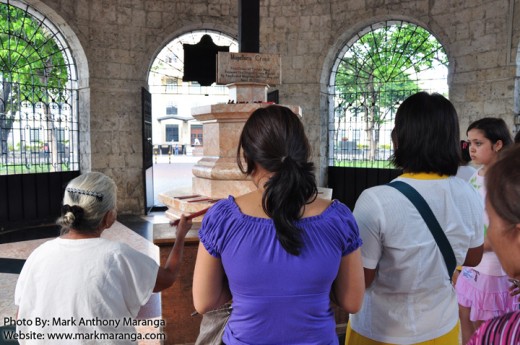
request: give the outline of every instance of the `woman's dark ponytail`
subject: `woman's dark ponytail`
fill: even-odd
[[[301,218],[304,207],[308,202],[314,200],[317,194],[317,189],[313,172],[313,164],[309,162],[300,163],[295,161],[288,156],[284,161],[279,171],[273,174],[265,186],[265,191],[263,195],[262,202],[264,210],[273,220],[276,229],[278,239],[285,250],[294,255],[298,255],[303,244],[300,230],[294,223],[297,219]]]
[[[253,174],[256,163],[273,174],[264,186],[265,190],[262,197],[262,205],[265,213],[272,218],[275,226],[277,238],[285,250],[294,255],[299,255],[303,244],[301,232],[295,223],[302,216],[305,205],[313,201],[317,195],[317,187],[313,163],[308,161],[310,156],[310,147],[301,122],[297,115],[288,108],[280,106],[271,106],[255,110],[245,125],[239,143],[237,158],[239,166],[244,173]],[[247,170],[243,166],[241,160],[242,155],[247,164]]]

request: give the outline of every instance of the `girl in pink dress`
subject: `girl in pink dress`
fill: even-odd
[[[505,272],[517,282],[520,277],[520,203],[517,202],[520,198],[520,144],[516,144],[512,148],[508,148],[496,163],[491,167],[486,175],[486,184],[488,191],[486,202],[486,208],[489,218],[488,238]],[[487,321],[478,329],[470,340],[468,345],[483,345],[492,344],[501,345],[520,344],[520,312],[518,310]]]
[[[465,345],[471,336],[481,323],[494,317],[502,315],[513,310],[514,306],[513,298],[509,293],[510,282],[489,242],[485,235],[484,252],[480,265],[472,268],[464,267],[457,280],[456,288],[459,305],[459,314],[461,322],[462,339]],[[486,194],[485,179],[487,170],[497,159],[500,151],[512,142],[509,131],[504,121],[498,118],[484,118],[474,122],[468,127],[467,134],[470,147],[470,156],[474,164],[481,166],[470,179],[470,183],[478,190],[484,203]],[[484,233],[486,234],[489,223],[488,215],[484,212]]]

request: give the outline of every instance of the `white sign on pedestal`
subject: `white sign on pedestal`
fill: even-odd
[[[281,60],[280,55],[276,54],[244,53],[238,53],[218,52],[217,61],[217,84],[227,84],[245,82],[263,83],[271,86],[281,84]]]

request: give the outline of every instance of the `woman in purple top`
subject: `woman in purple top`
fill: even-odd
[[[241,170],[251,177],[258,189],[245,195],[220,201],[212,207],[204,218],[199,234],[200,242],[194,274],[193,293],[195,308],[201,314],[216,308],[232,299],[233,310],[223,336],[223,342],[228,345],[261,344],[308,344],[321,345],[338,344],[334,315],[330,305],[331,298],[347,312],[354,313],[360,309],[364,292],[364,278],[360,253],[361,241],[356,223],[349,209],[338,201],[329,201],[317,197],[317,187],[310,156],[310,147],[299,117],[286,107],[271,106],[254,111],[246,123],[240,138],[237,154],[237,161]]]
[[[520,280],[520,235],[520,143],[506,149],[496,162],[490,167],[486,175],[486,186],[487,190],[486,201],[486,209],[489,219],[488,238],[504,270],[514,284],[511,290],[514,295],[519,293]],[[520,344],[520,311],[515,311],[487,321],[479,327],[467,345],[505,345]]]

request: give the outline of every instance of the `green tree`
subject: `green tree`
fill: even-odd
[[[27,102],[32,105],[39,104],[43,106],[46,126],[51,135],[51,146],[57,147],[53,120],[49,107],[51,103],[59,104],[65,101],[64,92],[69,76],[63,53],[55,39],[55,33],[51,32],[43,22],[35,18],[25,10],[0,2],[0,128],[0,150],[4,158],[8,151],[7,139],[22,103]],[[57,157],[53,157],[53,162],[57,162]],[[52,152],[58,152],[54,148]],[[61,164],[55,164],[57,168]]]
[[[432,68],[435,64],[447,66],[447,57],[440,43],[429,32],[418,26],[403,22],[387,22],[383,25],[361,36],[347,51],[338,66],[335,83],[336,92],[335,113],[338,119],[345,117],[347,112],[352,112],[362,114],[366,133],[369,143],[369,159],[375,159],[375,150],[378,144],[378,133],[381,126],[385,122],[395,106],[405,99],[409,95],[419,90],[418,75],[421,71]]]

